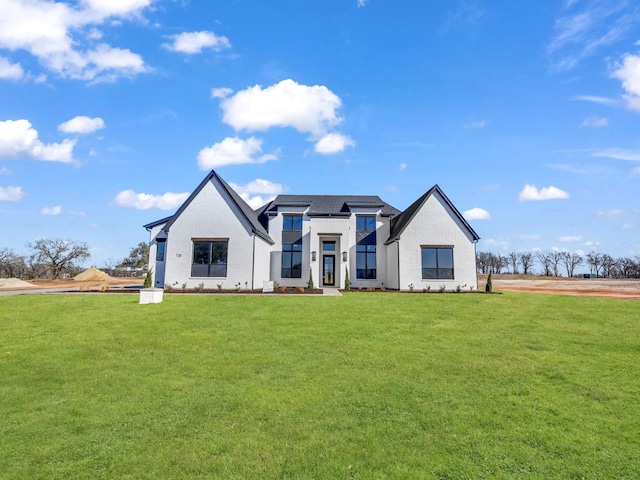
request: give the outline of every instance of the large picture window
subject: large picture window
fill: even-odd
[[[439,279],[450,280],[454,279],[453,251],[453,247],[421,247],[422,265],[422,279]]]
[[[227,273],[228,240],[209,240],[205,241],[199,240],[193,242],[193,259],[191,273],[191,277],[226,277]]]
[[[371,215],[360,215],[356,217],[356,238],[357,242],[356,251],[356,278],[361,279],[376,279],[377,275],[376,258],[376,232],[375,228],[376,222],[376,217]]]

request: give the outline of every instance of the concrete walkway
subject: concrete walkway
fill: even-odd
[[[341,298],[342,294],[338,288],[334,287],[325,287],[321,290],[323,290],[323,296],[337,296]]]

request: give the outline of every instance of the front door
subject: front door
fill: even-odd
[[[335,255],[323,255],[323,286],[335,286]]]

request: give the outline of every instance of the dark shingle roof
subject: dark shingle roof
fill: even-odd
[[[308,206],[308,216],[350,216],[352,212],[351,208],[380,208],[382,215],[392,217],[401,213],[400,211],[385,202],[377,196],[349,195],[342,196],[332,195],[278,195],[271,203],[260,209],[261,213],[268,215],[274,214],[278,211],[278,207],[299,206]]]

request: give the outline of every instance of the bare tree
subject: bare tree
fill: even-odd
[[[536,257],[543,269],[543,274],[546,276],[551,276],[552,272],[551,273],[552,263],[552,253],[549,251],[543,251],[541,250],[536,252]]]
[[[557,250],[553,250],[549,252],[549,253],[551,265],[552,273],[553,271],[553,276],[557,277],[561,276],[561,274],[559,270],[559,265],[561,264],[562,256],[562,252]]]
[[[58,279],[64,271],[72,269],[77,261],[83,261],[90,257],[89,246],[85,243],[81,243],[58,239],[39,239],[28,245],[34,252],[33,260],[45,266],[51,273],[52,278]]]
[[[602,268],[602,258],[603,254],[599,251],[592,251],[587,254],[587,262],[589,266],[591,273],[598,277],[600,273],[600,269]]]
[[[491,254],[487,252],[477,252],[476,259],[476,265],[478,273],[486,274],[489,270],[491,265]]]
[[[4,248],[0,250],[0,277],[21,278],[25,275],[26,269],[25,258],[16,254],[11,250],[6,248]]]
[[[578,254],[574,252],[561,252],[561,257],[560,261],[565,268],[567,273],[567,277],[574,277],[575,268],[579,265],[583,263],[583,258]]]
[[[530,274],[533,267],[534,261],[534,255],[528,252],[524,252],[526,253],[521,253],[520,256],[519,260],[523,270],[523,274],[526,275]]]
[[[505,268],[508,264],[507,257],[499,254],[491,254],[491,268],[493,273],[500,274],[503,268]]]
[[[519,253],[515,251],[511,251],[507,256],[508,259],[512,269],[512,273],[514,274],[518,274],[518,266],[520,259],[520,253]]]

